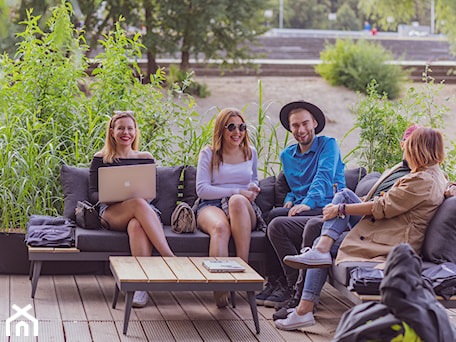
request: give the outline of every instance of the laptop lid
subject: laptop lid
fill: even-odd
[[[99,167],[98,172],[99,201],[103,203],[110,203],[119,202],[133,198],[142,198],[148,200],[154,199],[156,196],[156,164],[138,164],[136,165],[132,165],[105,167]]]

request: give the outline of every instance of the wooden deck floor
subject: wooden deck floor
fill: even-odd
[[[31,286],[28,277],[20,275],[0,275],[0,341],[57,341],[105,342],[128,341],[272,341],[330,341],[335,331],[341,314],[353,305],[329,285],[325,285],[316,317],[317,324],[302,331],[287,332],[275,329],[272,319],[273,308],[258,307],[260,319],[261,334],[256,335],[250,309],[243,293],[237,297],[236,308],[217,309],[209,292],[150,292],[149,304],[146,308],[132,310],[128,332],[126,336],[122,334],[124,307],[124,295],[120,295],[116,310],[111,308],[111,302],[114,290],[114,280],[109,276],[80,275],[76,276],[41,276],[39,282],[35,299],[30,298]],[[28,312],[38,319],[39,329],[38,337],[6,337],[6,322],[16,311],[12,308],[13,303],[22,309],[31,303],[32,309]],[[456,320],[456,309],[447,311],[454,324]],[[13,323],[11,336],[15,334]]]

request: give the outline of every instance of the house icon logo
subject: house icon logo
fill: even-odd
[[[12,322],[18,321],[15,326],[15,336],[22,336],[21,332],[23,331],[25,337],[30,336],[30,328],[29,323],[31,322],[33,325],[33,336],[38,336],[38,320],[30,314],[26,312],[32,308],[31,304],[29,304],[23,308],[19,307],[13,303],[12,308],[17,312],[6,320],[6,336],[11,336],[11,330]],[[24,319],[24,318],[28,320],[28,324]]]

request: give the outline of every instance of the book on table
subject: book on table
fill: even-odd
[[[236,261],[234,260],[204,260],[203,262],[203,266],[210,272],[244,272],[245,268]]]

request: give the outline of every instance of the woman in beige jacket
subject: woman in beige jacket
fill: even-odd
[[[323,218],[324,222],[321,235],[312,248],[299,255],[285,257],[283,261],[294,268],[308,268],[300,304],[284,319],[275,321],[277,328],[291,330],[315,324],[313,310],[326,279],[328,271],[326,267],[332,264],[332,256],[337,255],[337,262],[346,261],[385,261],[388,253],[394,246],[403,242],[409,243],[416,252],[420,253],[426,229],[437,208],[443,201],[447,181],[439,166],[444,161],[444,150],[442,133],[430,128],[417,128],[405,143],[404,157],[412,172],[397,181],[389,191],[369,202],[363,202],[352,192],[346,189],[336,194],[332,202],[323,209]],[[348,234],[343,232],[348,225],[351,229]]]

